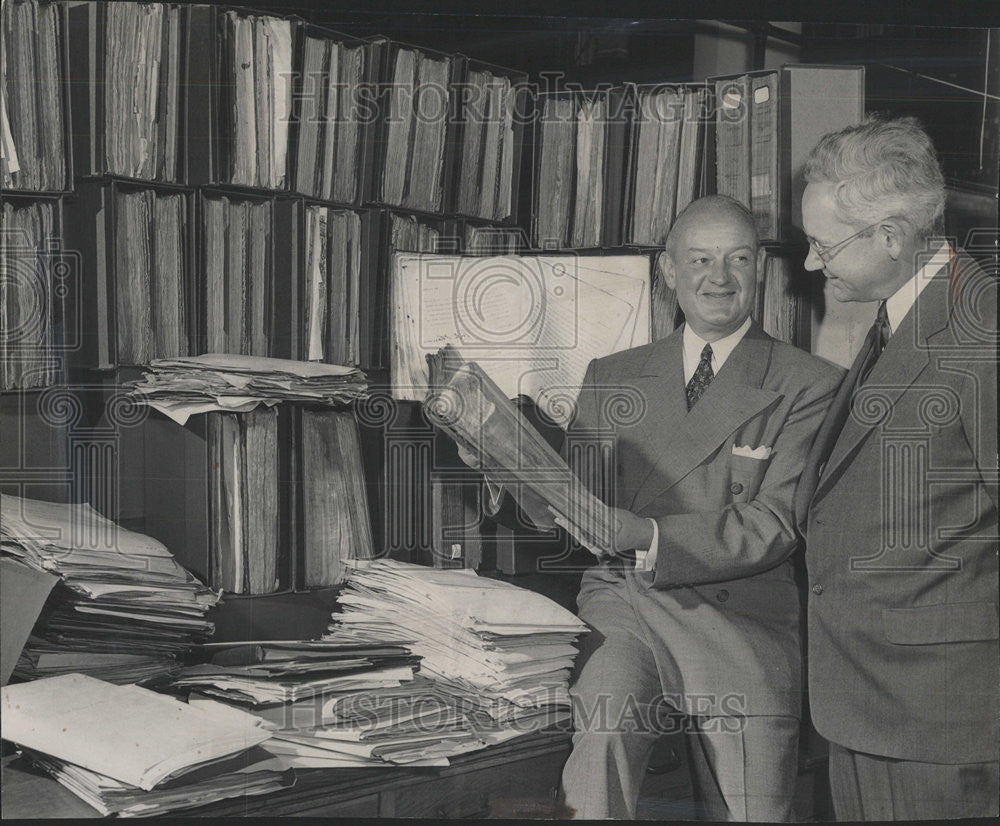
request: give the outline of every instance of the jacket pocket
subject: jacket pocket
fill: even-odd
[[[733,454],[730,457],[730,492],[733,502],[747,502],[755,498],[770,461],[770,457],[761,459]]]
[[[901,645],[920,645],[940,643],[983,641],[998,639],[998,623],[1000,616],[997,603],[987,602],[947,603],[907,608],[884,608],[882,614],[884,635],[889,642]]]

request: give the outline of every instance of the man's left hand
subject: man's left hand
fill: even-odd
[[[620,508],[611,508],[610,512],[614,531],[611,553],[618,554],[638,549],[643,550],[649,549],[653,538],[653,526],[648,519],[637,516],[631,512]],[[556,524],[562,527],[593,552],[598,553],[591,545],[592,540],[581,530],[555,509],[549,507]]]

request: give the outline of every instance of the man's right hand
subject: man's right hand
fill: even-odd
[[[462,447],[461,445],[457,445],[459,459],[468,467],[475,470],[482,470],[482,464],[478,456]]]

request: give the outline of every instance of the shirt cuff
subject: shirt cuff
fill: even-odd
[[[493,481],[484,475],[485,486],[488,494],[487,500],[484,504],[484,509],[488,516],[494,516],[499,512],[505,491],[504,486]]]
[[[655,519],[649,518],[653,528],[652,540],[649,549],[645,551],[636,551],[637,561],[640,555],[643,557],[639,566],[644,571],[655,571],[659,540],[659,533],[658,524]]]

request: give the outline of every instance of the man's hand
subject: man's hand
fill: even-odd
[[[618,554],[639,549],[645,550],[650,547],[653,537],[653,526],[648,519],[637,516],[629,511],[618,508],[610,508],[611,516],[614,532],[611,553]],[[565,516],[550,506],[548,510],[552,513],[555,523],[564,529],[600,559],[609,554],[594,547],[594,541],[586,531],[573,523]]]
[[[474,470],[482,470],[482,464],[479,457],[456,443],[459,458],[465,465]]]

